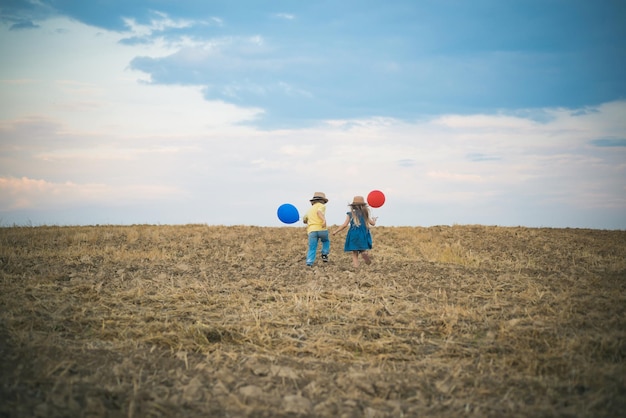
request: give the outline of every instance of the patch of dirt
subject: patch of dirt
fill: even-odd
[[[0,417],[343,417],[460,416],[475,417],[530,416],[617,417],[626,409],[626,231],[539,229],[478,226],[374,228],[373,263],[354,269],[340,237],[332,239],[330,262],[305,267],[306,237],[302,228],[229,227],[198,225],[172,226],[131,226],[0,228]]]

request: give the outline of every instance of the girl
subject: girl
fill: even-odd
[[[355,268],[359,266],[358,254],[360,254],[366,264],[370,264],[371,260],[367,252],[368,250],[372,249],[372,239],[370,231],[370,226],[375,226],[376,222],[376,218],[371,218],[368,206],[362,196],[355,196],[352,203],[349,205],[351,209],[347,214],[345,222],[333,232],[333,236],[350,225],[346,238],[344,249],[345,252],[352,252],[352,261]]]

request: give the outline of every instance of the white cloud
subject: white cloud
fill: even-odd
[[[300,146],[294,145],[286,145],[281,147],[280,148],[280,152],[285,155],[291,157],[306,157],[313,156],[313,146],[309,145]]]
[[[245,109],[221,102],[208,102],[203,99],[201,86],[154,86],[136,82],[143,77],[140,73],[128,71],[126,66],[134,56],[168,54],[174,51],[154,44],[133,46],[121,45],[117,42],[125,35],[106,32],[64,19],[54,19],[43,23],[43,28],[23,38],[9,33],[12,50],[31,50],[31,54],[15,54],[22,62],[13,67],[1,69],[3,99],[0,111],[0,118],[7,119],[28,115],[44,115],[63,122],[77,131],[105,133],[111,131],[131,136],[139,134],[164,135],[187,135],[218,126],[228,126],[239,122],[253,120],[260,113],[260,109]],[[53,31],[57,27],[68,28],[66,33],[60,34]],[[83,54],[79,51],[96,50],[97,54]],[[50,51],[55,51],[56,56],[49,56]],[[25,84],[24,79],[33,80]],[[175,25],[167,22],[161,25]],[[85,39],[89,39],[88,48]]]
[[[429,171],[426,175],[431,178],[437,180],[465,182],[475,183],[476,182],[483,182],[484,180],[482,176],[475,174],[470,174],[454,173],[447,171]]]
[[[126,205],[132,202],[139,202],[147,200],[160,200],[176,198],[185,194],[174,188],[161,185],[145,184],[132,184],[120,187],[99,183],[77,183],[69,181],[61,183],[50,182],[42,179],[4,177],[0,177],[0,211],[6,211],[43,208],[54,209],[70,207],[77,204],[82,205],[92,205],[97,204],[107,206],[115,206]]]
[[[295,15],[294,14],[286,13],[275,13],[274,16],[281,19],[289,20],[293,20],[295,19]]]
[[[169,29],[175,29],[188,28],[199,24],[220,23],[220,20],[212,19],[208,21],[197,21],[189,19],[173,19],[166,13],[158,11],[153,12],[154,17],[150,20],[149,24],[141,24],[132,18],[123,18],[123,22],[128,29],[132,36],[143,37],[152,35],[155,32],[160,32]]]

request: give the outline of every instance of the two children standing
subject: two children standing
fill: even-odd
[[[355,196],[346,215],[345,222],[333,232],[333,236],[349,226],[344,246],[344,252],[352,252],[352,260],[354,268],[359,266],[359,254],[366,264],[371,264],[371,259],[367,251],[372,249],[372,239],[369,226],[376,226],[376,218],[371,217],[369,208],[363,196]],[[309,244],[306,261],[307,266],[312,266],[315,260],[318,244],[321,240],[322,245],[321,256],[323,261],[327,263],[330,247],[329,232],[326,223],[325,213],[328,200],[324,193],[316,192],[310,201],[312,206],[304,216],[303,221],[307,226],[308,242]]]

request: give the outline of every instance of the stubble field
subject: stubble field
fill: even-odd
[[[510,228],[482,226],[374,227],[374,263],[354,270],[350,256],[343,253],[343,234],[332,237],[330,262],[305,267],[306,237],[302,227],[205,226],[142,226],[0,227],[0,417],[445,417],[609,417],[624,416],[626,404],[626,231]]]

